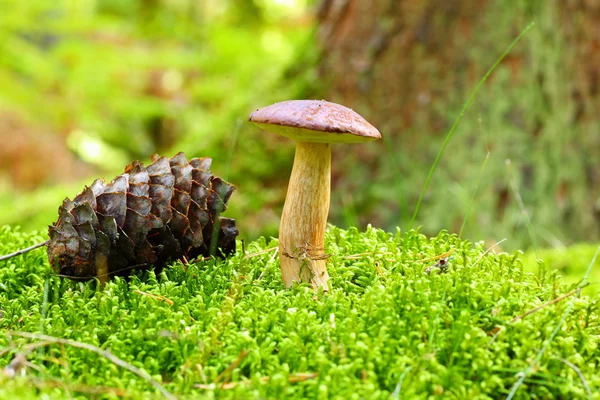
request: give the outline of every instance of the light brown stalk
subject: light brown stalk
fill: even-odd
[[[320,288],[327,292],[329,278],[326,268],[324,250],[324,238],[329,208],[330,191],[331,145],[326,143],[317,143],[297,142],[294,163],[281,220],[279,239],[280,258],[283,281],[286,287],[292,286],[293,282],[311,282],[316,291]]]

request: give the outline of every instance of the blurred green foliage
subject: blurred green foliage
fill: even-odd
[[[330,82],[315,68],[320,60],[313,13],[317,0],[129,0],[33,1],[0,0],[0,213],[0,224],[22,225],[25,230],[41,229],[56,219],[56,209],[65,196],[73,197],[96,177],[112,178],[134,159],[146,161],[155,152],[169,156],[181,150],[189,156],[212,156],[214,172],[238,186],[228,213],[238,220],[242,237],[250,240],[260,235],[275,236],[293,157],[292,142],[260,131],[244,121],[250,110],[288,98],[321,97]],[[378,65],[382,71],[370,78],[382,88],[350,104],[377,124],[385,140],[368,146],[334,147],[334,178],[329,221],[338,226],[365,226],[368,222],[388,230],[407,227],[425,178],[448,130],[475,84],[523,26],[534,20],[536,25],[486,82],[455,134],[430,184],[416,225],[429,235],[443,229],[458,232],[467,214],[463,237],[492,243],[507,237],[503,247],[511,250],[533,244],[516,193],[523,197],[539,247],[555,247],[598,237],[598,190],[593,183],[598,175],[594,162],[599,139],[597,118],[583,124],[576,121],[575,79],[570,79],[574,51],[555,27],[561,21],[560,10],[537,0],[511,5],[505,0],[497,0],[464,21],[472,23],[467,35],[456,34],[454,47],[436,49],[437,35],[449,35],[444,23],[425,25],[431,41],[415,42],[415,50],[402,59],[392,52]],[[15,150],[24,154],[20,162],[10,160],[22,174],[11,180],[3,175],[2,150],[15,128],[1,128],[6,115],[15,115],[24,127],[16,134],[33,138]],[[33,163],[40,155],[32,147],[44,144],[54,136],[65,148],[48,147],[48,161]],[[22,186],[46,168],[56,171],[32,191],[20,190]],[[404,71],[407,65],[425,78],[390,79],[389,71]],[[398,102],[419,103],[403,113],[388,114],[393,96]],[[354,98],[330,90],[326,98],[344,103]],[[405,84],[415,92],[391,90]],[[70,158],[85,162],[62,164],[58,161]],[[90,171],[79,171],[80,164],[95,166]],[[448,71],[444,60],[458,67]],[[428,52],[442,61],[422,56]],[[354,65],[344,57],[341,64]]]
[[[211,156],[214,172],[238,185],[233,213],[256,215],[260,220],[249,221],[242,229],[251,237],[263,232],[276,233],[278,214],[261,209],[284,193],[287,170],[280,165],[291,166],[293,148],[289,142],[280,152],[275,141],[262,139],[261,132],[243,122],[251,110],[279,99],[291,97],[303,90],[306,79],[288,79],[286,85],[280,85],[283,74],[299,74],[290,67],[300,59],[313,56],[304,53],[314,25],[306,10],[311,2],[304,0],[130,0],[32,1],[0,0],[0,119],[8,113],[18,115],[34,136],[44,134],[58,136],[70,149],[63,154],[55,154],[54,159],[74,156],[96,167],[84,180],[79,174],[72,184],[56,186],[49,182],[32,193],[19,192],[13,183],[0,179],[0,225],[7,223],[23,225],[26,230],[39,229],[55,220],[57,207],[65,196],[73,197],[97,175],[111,179],[134,159],[146,160],[154,153],[169,155],[182,150],[189,156]],[[267,188],[259,197],[256,192],[269,185],[268,181],[276,181],[272,194]],[[0,141],[10,140],[10,131],[3,136],[0,131]],[[54,160],[49,160],[44,167],[53,168]],[[22,169],[31,166],[26,157]],[[18,150],[26,153],[30,150],[25,147]]]

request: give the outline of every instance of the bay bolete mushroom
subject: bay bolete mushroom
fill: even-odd
[[[283,281],[286,287],[290,287],[294,282],[311,282],[315,290],[321,288],[327,292],[329,276],[326,269],[324,253],[324,237],[329,209],[330,195],[331,143],[362,143],[382,138],[379,131],[353,110],[338,104],[325,101],[311,100],[293,100],[278,103],[256,110],[250,115],[249,120],[265,130],[296,140],[296,149],[294,162],[280,224],[279,239],[280,262]]]

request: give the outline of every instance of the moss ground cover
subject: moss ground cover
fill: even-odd
[[[566,248],[554,249],[539,249],[539,258],[543,260],[546,268],[558,270],[566,283],[578,283],[584,275],[591,259],[592,259],[598,246],[590,243],[579,243]],[[590,284],[582,290],[584,294],[589,294],[600,293],[600,267],[595,267],[591,272],[589,279]],[[538,257],[533,249],[525,252],[521,258],[526,271],[538,271],[539,267],[537,262]]]
[[[430,239],[414,231],[391,234],[370,227],[364,232],[329,227],[326,239],[332,288],[329,294],[314,294],[310,287],[299,285],[290,290],[283,289],[273,240],[259,239],[229,259],[203,261],[187,265],[176,263],[156,276],[151,272],[138,273],[129,280],[113,280],[101,291],[94,282],[78,283],[53,277],[43,249],[0,263],[0,367],[25,365],[14,379],[0,373],[0,398],[63,398],[67,397],[122,398],[162,398],[165,390],[178,398],[436,398],[506,398],[520,377],[525,375],[513,398],[600,398],[599,297],[581,296],[575,285],[563,283],[556,272],[541,268],[537,274],[525,272],[518,254],[496,254],[479,243],[466,242],[444,232]],[[5,227],[0,230],[0,254],[4,254],[44,238]],[[447,273],[432,268],[442,260],[447,260]],[[72,345],[84,343],[98,348],[103,354]],[[127,367],[107,358],[107,352],[119,358]],[[26,332],[50,337],[22,337]],[[73,340],[57,345],[52,338]]]

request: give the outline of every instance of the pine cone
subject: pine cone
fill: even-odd
[[[199,256],[209,256],[213,247],[213,253],[222,257],[235,252],[235,239],[238,233],[234,220],[220,217],[220,213],[226,209],[227,202],[235,187],[210,173],[211,158],[195,158],[189,161],[182,152],[169,159],[155,155],[147,168],[137,160],[125,168],[125,172],[107,184],[99,178],[71,201],[67,198],[59,209],[59,220],[49,228],[48,258],[55,271],[64,276],[79,280],[85,280],[98,277],[103,281],[115,275],[127,276],[133,268],[146,268],[152,264],[156,268],[162,268],[167,261],[182,258],[192,259]]]

